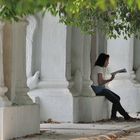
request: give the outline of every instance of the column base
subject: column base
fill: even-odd
[[[10,99],[8,99],[6,95],[5,97],[5,94],[8,90],[8,88],[4,86],[1,86],[0,89],[0,107],[10,106],[12,103],[12,102],[8,100]]]
[[[16,95],[15,100],[14,98],[13,104],[18,105],[28,105],[26,104],[30,105],[34,103],[33,102],[31,98],[27,95]]]
[[[13,101],[12,102],[16,105],[29,105],[33,104],[33,102],[31,98],[27,95],[27,90],[28,92],[27,88],[19,89],[17,87],[16,95]]]
[[[37,89],[29,92],[28,94],[32,99],[33,101],[37,101],[40,105],[40,117],[41,121],[46,121],[50,119],[57,122],[92,122],[104,119],[108,119],[110,114],[109,115],[109,110],[108,101],[103,97],[92,96],[88,97],[82,96],[73,97],[69,90],[67,89]]]
[[[77,96],[90,97],[96,96],[94,92],[91,87],[92,83],[89,79],[88,81],[84,81],[82,86],[79,84],[73,85],[74,83],[71,84],[70,87],[69,87],[71,91],[73,96]]]
[[[12,106],[10,105],[12,105],[12,101],[11,103],[6,96],[0,96],[0,107]]]
[[[73,122],[73,99],[72,95],[68,89],[66,88],[45,88],[43,89],[36,89],[29,92],[28,93],[28,94],[32,99],[34,102],[36,99],[40,99],[38,101],[40,105],[40,117],[41,121],[47,121],[48,119],[52,119],[53,121],[64,122]]]
[[[91,87],[91,84],[87,84],[89,83],[83,85],[82,93],[81,91],[80,96],[87,97],[89,97],[96,96],[94,92]]]
[[[39,133],[40,132],[40,128],[39,111],[39,106],[35,104],[33,105],[27,105],[19,106],[1,107],[0,110],[0,140],[6,140],[15,138],[28,135],[31,134]]]
[[[109,104],[108,100],[105,99],[105,97],[97,96],[92,97],[88,97],[76,96],[78,97],[74,97],[74,122],[80,122],[89,123],[94,122],[105,119],[109,119],[110,113],[110,105],[112,104]]]

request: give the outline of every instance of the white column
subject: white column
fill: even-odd
[[[3,140],[12,139],[16,137],[22,137],[27,135],[39,133],[40,113],[39,109],[39,105],[35,104],[32,104],[32,102],[27,95],[26,80],[25,56],[25,46],[26,42],[25,38],[26,28],[26,24],[23,22],[16,23],[11,22],[13,23],[6,23],[4,30],[3,39],[4,40],[3,45],[4,59],[3,66],[4,68],[5,80],[2,74],[0,79],[4,79],[5,83],[9,90],[7,93],[8,96],[10,96],[12,101],[14,101],[12,106],[2,107],[0,109],[0,139]],[[0,36],[0,75],[2,70],[3,71],[1,63],[3,61],[1,56],[2,52],[1,41],[1,33]],[[0,87],[4,87],[4,82],[0,81],[1,84]],[[15,96],[15,100],[13,100],[14,98]],[[1,106],[1,102],[0,100],[0,104]]]
[[[126,40],[122,38],[119,38],[115,40],[114,39],[108,40],[107,52],[110,56],[110,62],[109,66],[110,72],[123,68],[126,68],[127,72],[128,73],[117,74],[115,79],[111,82],[110,81],[109,87],[115,92],[121,96],[122,100],[121,99],[122,104],[126,109],[129,112],[133,112],[131,113],[138,112],[139,112],[140,108],[138,99],[140,98],[139,95],[137,87],[135,86],[134,79],[135,75],[133,71],[133,54],[134,40],[133,38],[129,38]]]
[[[83,60],[82,58],[83,62],[83,88],[82,95],[85,96],[92,96],[96,95],[94,94],[92,89],[91,88],[92,81],[90,80],[91,68],[90,54],[91,52],[91,36],[89,35],[84,35],[83,46]]]
[[[68,85],[68,83],[66,79],[66,38],[67,28],[65,25],[61,24],[58,23],[58,18],[54,17],[49,14],[46,14],[44,18],[43,24],[42,39],[42,43],[41,62],[41,83],[43,86],[43,81],[46,87],[58,88],[56,87],[66,88]]]
[[[137,82],[139,82],[140,85],[140,54],[139,56],[140,48],[140,39],[134,39],[134,69],[136,73],[136,78]]]
[[[73,120],[73,98],[71,93],[68,88],[68,82],[66,78],[66,69],[68,62],[66,61],[67,43],[67,26],[61,23],[59,23],[59,17],[55,17],[48,13],[46,13],[43,18],[41,22],[42,22],[42,38],[41,46],[37,46],[42,48],[41,49],[41,54],[39,55],[40,51],[35,53],[42,58],[38,58],[41,60],[40,65],[41,65],[39,69],[41,69],[40,74],[40,80],[36,89],[30,91],[29,94],[32,98],[37,97],[39,97],[39,99],[41,106],[41,112],[40,116],[42,121],[46,120],[50,118],[54,120],[66,122],[72,122]]]
[[[0,22],[0,107],[6,106],[10,106],[11,104],[11,103],[5,95],[5,94],[8,90],[9,89],[5,86],[4,82],[4,78],[3,65],[3,31],[4,23],[2,22]]]
[[[26,31],[27,23],[24,21],[20,21],[22,22],[13,22],[12,27],[13,44],[13,59],[15,63],[15,68],[13,68],[15,72],[15,76],[14,74],[15,80],[15,96],[14,103],[17,104],[32,104],[32,101],[27,94],[28,89],[26,83],[27,80],[26,75]]]
[[[33,37],[36,26],[36,23],[37,25],[35,18],[33,16],[29,16],[28,15],[27,20],[29,23],[27,27],[26,40],[26,72],[27,78],[28,78],[32,76],[32,59],[33,55],[32,57],[33,53]]]
[[[72,31],[72,27],[67,27],[67,31],[66,42],[66,77],[69,82],[70,82],[72,77],[71,76],[71,39]]]
[[[73,28],[72,33],[72,59],[72,76],[74,77],[74,81],[73,92],[74,96],[80,95],[81,96],[93,96],[95,95],[90,86],[91,86],[90,76],[91,68],[90,56],[91,46],[91,36],[88,36],[81,33],[79,29],[75,28]]]
[[[37,88],[36,87],[39,81],[39,71],[36,71],[34,74],[33,69],[33,48],[34,34],[37,24],[37,22],[35,18],[36,17],[30,16],[28,16],[27,19],[29,23],[27,27],[26,42],[26,70],[27,82],[27,86],[31,89]]]

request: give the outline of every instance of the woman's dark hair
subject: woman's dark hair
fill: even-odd
[[[104,53],[101,53],[98,57],[95,63],[95,65],[103,67],[105,63],[106,60],[109,59],[109,55]]]

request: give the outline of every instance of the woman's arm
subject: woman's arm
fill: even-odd
[[[98,83],[99,85],[103,85],[113,80],[115,76],[116,75],[112,75],[111,78],[106,80],[105,78],[104,80],[102,73],[98,73]]]

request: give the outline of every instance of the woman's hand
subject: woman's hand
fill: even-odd
[[[115,74],[112,74],[110,80],[111,81],[115,78]]]
[[[111,81],[115,78],[115,74],[112,74],[110,79],[107,79],[107,80],[103,78],[103,76],[100,72],[98,75],[98,81],[99,85],[103,85]]]

